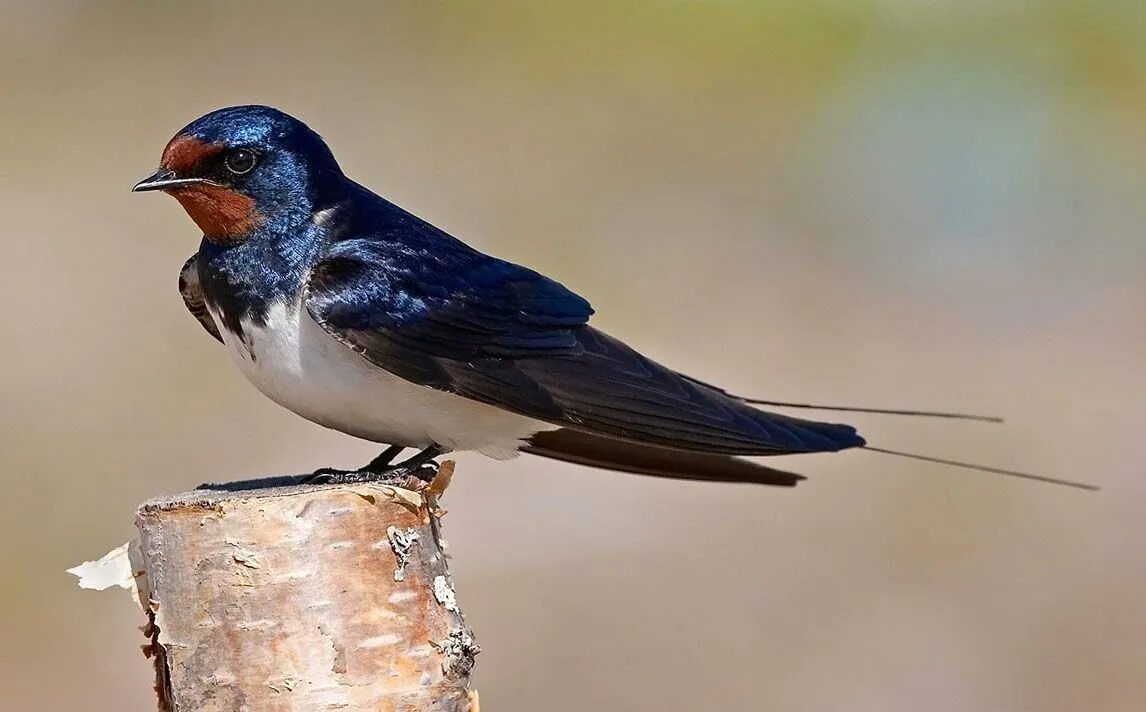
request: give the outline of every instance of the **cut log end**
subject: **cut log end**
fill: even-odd
[[[467,689],[477,647],[458,606],[439,531],[435,489],[382,484],[199,491],[149,501],[139,509],[141,598],[149,612],[147,652],[154,658],[160,711],[283,710],[438,710],[445,712],[476,711],[476,696]],[[453,464],[442,465],[447,482]]]

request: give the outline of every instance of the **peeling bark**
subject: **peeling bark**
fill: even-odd
[[[467,688],[477,646],[458,609],[439,534],[434,489],[415,491],[394,484],[320,487],[291,487],[237,491],[199,491],[151,501],[139,508],[141,596],[151,614],[145,630],[156,666],[159,709],[171,712],[281,712],[336,710],[474,712],[477,698]]]

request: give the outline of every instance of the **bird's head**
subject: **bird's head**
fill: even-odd
[[[346,181],[332,154],[320,136],[294,117],[269,107],[252,105],[224,108],[202,116],[177,133],[165,147],[157,172],[135,185],[133,191],[161,190],[175,197],[208,239],[221,245],[242,242],[261,227],[287,229],[306,219]]]

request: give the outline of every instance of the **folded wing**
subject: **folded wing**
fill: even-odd
[[[180,272],[178,285],[181,296],[187,309],[206,331],[217,340],[222,342],[222,338],[213,319],[207,310],[200,286],[199,279],[196,254],[191,256],[184,264]]]
[[[865,443],[851,426],[806,420],[763,411],[655,363],[619,341],[586,325],[593,311],[587,302],[561,285],[531,270],[478,253],[444,235],[442,244],[411,248],[407,242],[355,238],[334,244],[310,273],[305,301],[312,318],[328,332],[378,366],[408,380],[577,431],[661,448],[728,455],[768,455],[842,450]]]

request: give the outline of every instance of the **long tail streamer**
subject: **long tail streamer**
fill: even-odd
[[[1023,472],[934,457],[864,445],[862,449],[874,452],[972,470],[1003,475],[1092,491],[1099,491],[1101,487],[1091,484],[1054,478]]]
[[[872,408],[848,406],[840,406],[774,401],[758,399],[742,398],[744,402],[756,405],[761,405],[777,407],[809,409],[829,411],[911,416],[931,417],[997,423],[1003,423],[1004,419],[1000,417],[949,412]]]

